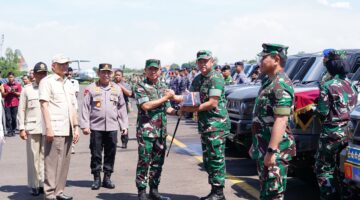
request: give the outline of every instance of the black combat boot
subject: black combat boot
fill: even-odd
[[[211,186],[211,190],[209,194],[207,196],[199,198],[201,199],[199,200],[204,200],[208,199],[212,194],[213,196],[214,190],[214,186]]]
[[[115,188],[115,184],[111,182],[113,181],[110,180],[111,174],[109,173],[105,173],[104,176],[103,183],[102,181],[102,186],[109,189],[113,189]]]
[[[101,184],[101,180],[100,173],[95,173],[94,175],[94,179],[93,183],[91,187],[92,190],[98,190],[100,188]]]
[[[219,186],[213,186],[212,192],[206,197],[201,198],[201,200],[226,200],[226,199],[223,193],[223,187]]]
[[[128,139],[128,135],[121,135],[122,147],[122,148],[126,149],[127,147]]]
[[[142,189],[144,190],[138,190],[138,199],[141,200],[149,200],[146,194],[146,189]]]
[[[170,200],[170,198],[162,196],[159,194],[158,189],[157,187],[150,187],[149,199],[150,198],[152,200]]]

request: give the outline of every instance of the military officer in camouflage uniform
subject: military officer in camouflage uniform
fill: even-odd
[[[257,98],[255,102],[253,123],[252,127],[253,137],[253,143],[249,153],[252,158],[257,161],[257,166],[259,175],[260,187],[260,199],[283,199],[286,188],[286,181],[289,162],[296,153],[294,137],[289,126],[289,118],[293,111],[294,97],[294,89],[291,81],[284,72],[284,68],[287,58],[287,51],[288,47],[277,44],[262,44],[263,50],[258,56],[260,57],[260,67],[261,73],[267,75],[263,82]]]
[[[158,190],[166,148],[166,142],[167,130],[166,132],[167,121],[166,114],[177,115],[181,114],[170,106],[170,101],[175,95],[174,91],[167,89],[167,86],[159,80],[160,70],[160,61],[155,59],[150,59],[146,61],[145,68],[145,80],[134,86],[134,92],[138,107],[137,130],[136,129],[138,145],[138,160],[136,174],[136,185],[138,189],[138,194],[139,200],[147,200],[146,191],[147,183],[149,180],[150,190],[149,198],[153,200],[160,200],[164,198],[159,195]]]
[[[328,51],[324,51],[324,64],[332,78],[323,83],[320,87],[320,96],[317,107],[317,112],[322,122],[322,129],[319,141],[319,148],[316,155],[315,171],[316,173],[320,190],[321,199],[339,199],[337,192],[339,188],[336,188],[335,181],[337,177],[335,177],[339,158],[339,154],[347,145],[347,137],[348,131],[347,126],[350,118],[349,115],[350,111],[355,107],[357,99],[357,92],[356,88],[352,86],[350,82],[346,80],[346,51],[330,50]]]
[[[197,66],[201,73],[201,75],[196,76],[190,87],[190,91],[195,92],[200,92],[201,105],[198,107],[181,107],[182,111],[187,112],[198,112],[198,129],[201,136],[201,140],[203,153],[203,163],[208,175],[208,180],[212,188],[210,194],[200,199],[205,200],[224,200],[225,198],[223,191],[225,180],[225,140],[229,133],[230,127],[230,122],[226,108],[226,100],[224,94],[224,80],[221,73],[213,69],[214,60],[210,51],[206,50],[202,50],[197,53]]]
[[[103,187],[111,189],[115,188],[115,184],[109,179],[114,170],[114,165],[116,152],[117,138],[117,133],[119,129],[123,135],[128,129],[128,117],[124,98],[122,90],[119,86],[111,81],[112,68],[111,64],[100,64],[98,71],[99,80],[89,85],[85,90],[82,108],[80,124],[84,134],[86,135],[90,134],[91,165],[91,172],[94,177],[94,181],[91,187],[94,190],[98,190],[101,184],[100,183],[101,178],[100,175],[102,164],[102,153],[104,149],[104,159],[103,166],[104,178],[102,184]]]

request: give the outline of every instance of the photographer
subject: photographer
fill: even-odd
[[[19,97],[22,89],[20,83],[19,83],[15,81],[15,77],[13,72],[9,72],[7,76],[8,80],[8,83],[4,84],[4,89],[2,92],[2,94],[4,98],[6,118],[6,125],[8,136],[13,136],[15,135],[16,125],[16,118],[18,109],[19,101]]]

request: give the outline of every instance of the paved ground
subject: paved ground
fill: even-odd
[[[134,181],[137,158],[137,146],[135,138],[135,134],[136,112],[132,112],[129,116],[130,122],[130,139],[128,149],[121,149],[120,139],[119,141],[115,166],[115,171],[112,179],[116,184],[116,188],[112,190],[102,188],[96,192],[90,189],[92,178],[89,167],[90,163],[89,140],[89,136],[82,135],[79,143],[76,147],[76,154],[72,155],[70,170],[68,177],[67,187],[65,192],[78,200],[89,200],[96,199],[109,200],[113,199],[134,200],[136,199],[137,192]],[[165,162],[161,184],[159,190],[165,195],[170,197],[174,200],[195,200],[207,194],[210,188],[207,182],[207,174],[203,170],[201,162],[201,151],[199,137],[196,128],[196,124],[190,121],[182,120],[171,153]],[[18,137],[7,138],[6,146],[4,147],[2,160],[0,160],[0,199],[25,200],[32,200],[43,199],[42,196],[35,198],[29,195],[27,186],[25,142]],[[227,157],[226,161],[228,174],[226,182],[225,194],[228,200],[243,199],[257,199],[259,189],[255,163],[247,158],[242,158],[234,151],[227,150]],[[303,200],[318,199],[317,186],[310,182],[303,182],[296,178],[289,178],[288,189],[285,199],[296,199]],[[176,118],[170,117],[169,121],[168,132],[172,135],[176,122]]]

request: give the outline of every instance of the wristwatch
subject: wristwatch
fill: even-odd
[[[273,149],[270,147],[268,147],[267,152],[270,153],[280,153],[280,150],[278,149]]]

